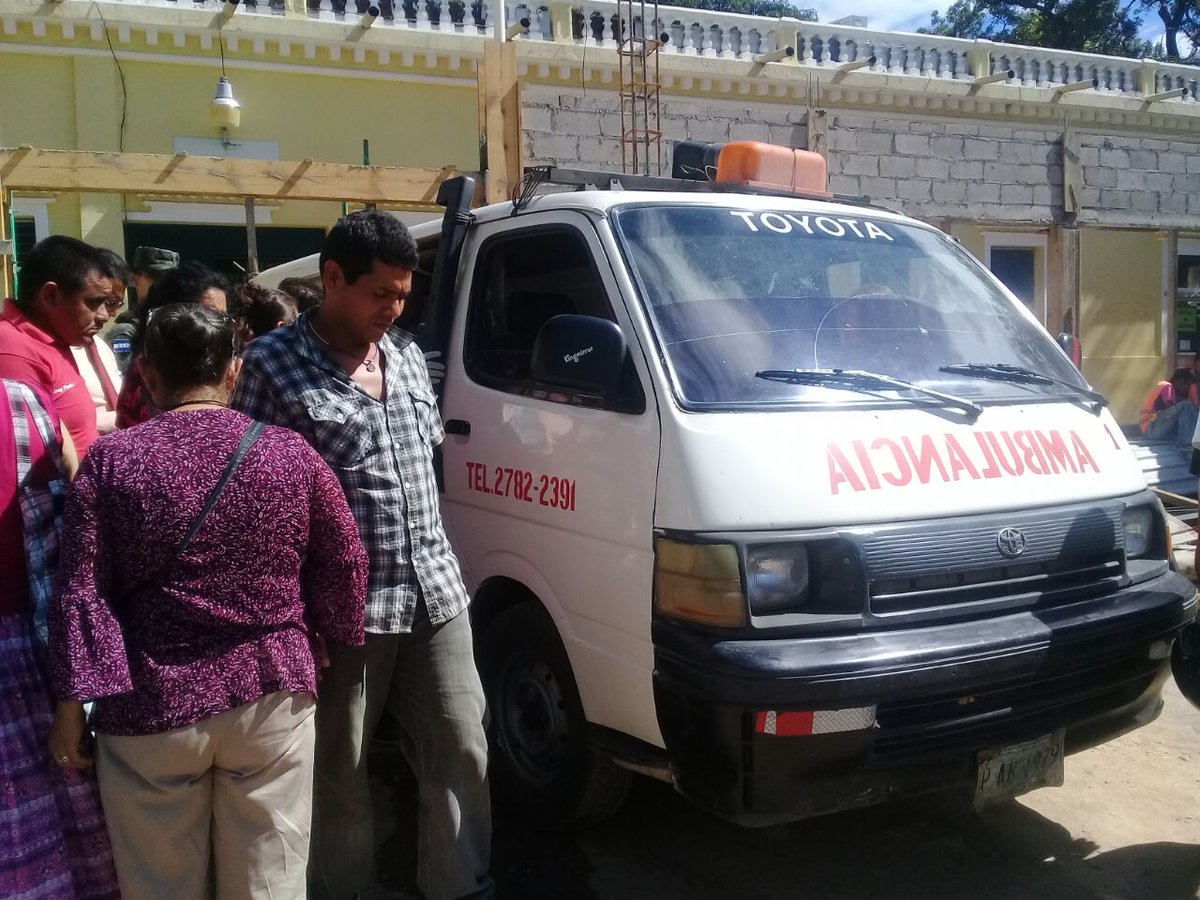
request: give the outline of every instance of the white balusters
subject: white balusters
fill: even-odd
[[[919,74],[921,77],[930,78],[936,77],[937,71],[935,64],[935,57],[936,51],[931,47],[921,47],[919,51],[921,58],[921,64]]]
[[[832,58],[830,48],[830,42],[828,37],[823,37],[819,39],[819,51],[814,54],[818,65],[823,65],[828,62],[832,62]]]
[[[800,46],[796,48],[799,58],[800,63],[806,66],[815,64],[813,49],[813,36],[808,33],[802,33],[798,35],[798,42]]]
[[[742,33],[737,26],[733,26],[726,32],[722,49],[720,53],[721,58],[731,59],[738,58],[742,50],[743,42]]]
[[[616,49],[625,38],[654,39],[667,33],[661,52],[745,62],[780,45],[779,31],[795,35],[795,62],[821,71],[876,55],[873,72],[915,78],[972,80],[968,51],[981,46],[974,41],[933,35],[908,35],[849,26],[662,6],[659,22],[620,22],[618,0],[575,0],[571,40],[592,47]],[[1095,78],[1100,92],[1136,99],[1142,66],[1155,65],[1162,90],[1188,88],[1187,103],[1196,103],[1196,69],[1173,64],[1131,60],[1067,51],[999,43],[989,45],[993,74],[1011,68],[1017,76],[1011,84],[1043,90]],[[554,41],[554,30],[548,0],[510,0],[506,17],[499,0],[484,0],[477,6],[466,0],[423,0],[395,1],[377,25],[426,31],[437,30],[491,38],[498,15],[511,24],[527,17],[531,24],[518,38],[535,41]],[[357,19],[355,0],[304,0],[310,18],[344,25]],[[224,0],[109,0],[115,2],[212,11]],[[241,15],[281,15],[284,0],[242,0],[250,3]],[[717,85],[724,76],[710,75]],[[582,23],[579,39],[573,36]]]

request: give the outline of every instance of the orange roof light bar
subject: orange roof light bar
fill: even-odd
[[[721,185],[790,193],[824,199],[833,197],[827,189],[827,169],[825,159],[818,153],[753,141],[740,141],[721,144],[709,144],[698,142],[682,142],[676,147],[673,160],[673,177],[708,182]]]

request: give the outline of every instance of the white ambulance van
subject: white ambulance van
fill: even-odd
[[[1063,758],[1155,719],[1174,639],[1197,611],[1194,587],[1171,569],[1164,517],[1106,404],[1022,304],[950,237],[906,216],[824,194],[824,161],[812,153],[732,143],[679,172],[704,182],[531,169],[520,200],[469,211],[470,181],[444,188],[445,222],[414,228],[422,256],[410,318],[431,361],[445,365],[440,401],[448,435],[440,450],[444,516],[463,563],[489,705],[493,787],[500,798],[546,827],[591,822],[619,806],[634,770],[663,777],[700,806],[740,824],[776,823],[934,790],[958,791],[981,806],[1063,778]],[[297,273],[318,282],[315,256],[261,275],[263,285]],[[538,193],[537,181],[557,182],[558,193]]]

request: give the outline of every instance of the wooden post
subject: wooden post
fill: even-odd
[[[485,198],[488,203],[501,202],[508,199],[522,176],[522,139],[520,86],[517,74],[517,56],[515,42],[485,41],[483,58],[479,70],[479,83],[482,132],[481,137],[482,162],[486,162]]]
[[[15,294],[15,272],[14,268],[15,250],[15,235],[12,228],[11,197],[5,185],[0,180],[0,299],[12,298]]]
[[[1080,266],[1080,233],[1078,227],[1068,226],[1059,228],[1062,281],[1061,303],[1063,314],[1063,322],[1055,323],[1060,329],[1073,334],[1082,340],[1083,331],[1080,319],[1081,271]]]
[[[1162,287],[1162,315],[1163,333],[1162,347],[1165,357],[1169,364],[1168,371],[1173,371],[1178,364],[1179,351],[1177,317],[1178,232],[1172,228],[1163,232],[1165,265],[1164,269],[1164,283]]]
[[[1062,134],[1063,206],[1064,214],[1072,218],[1082,210],[1083,172],[1080,157],[1080,140],[1078,134],[1068,127]]]
[[[256,230],[255,207],[254,198],[248,196],[245,200],[245,212],[248,254],[246,276],[252,278],[259,273],[258,251]]]

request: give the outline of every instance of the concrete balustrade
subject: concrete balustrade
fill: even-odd
[[[496,21],[503,9],[504,27],[528,17],[530,24],[515,39],[574,45],[590,49],[615,51],[624,37],[666,36],[661,53],[670,56],[748,61],[765,52],[791,46],[794,56],[774,64],[836,74],[841,66],[874,58],[863,70],[881,75],[967,82],[1012,71],[1012,87],[1056,89],[1092,81],[1100,94],[1137,98],[1185,88],[1181,103],[1195,104],[1200,72],[1194,67],[976,40],[882,31],[852,26],[740,15],[660,5],[656,20],[644,23],[637,13],[654,9],[634,3],[634,22],[622,22],[618,0],[557,0],[503,4],[494,0],[379,0],[381,15],[374,27],[421,32],[439,32],[491,38],[496,32]],[[357,21],[369,5],[367,0],[244,0],[237,16],[288,16],[343,23]],[[217,11],[224,0],[117,0],[131,5]]]

